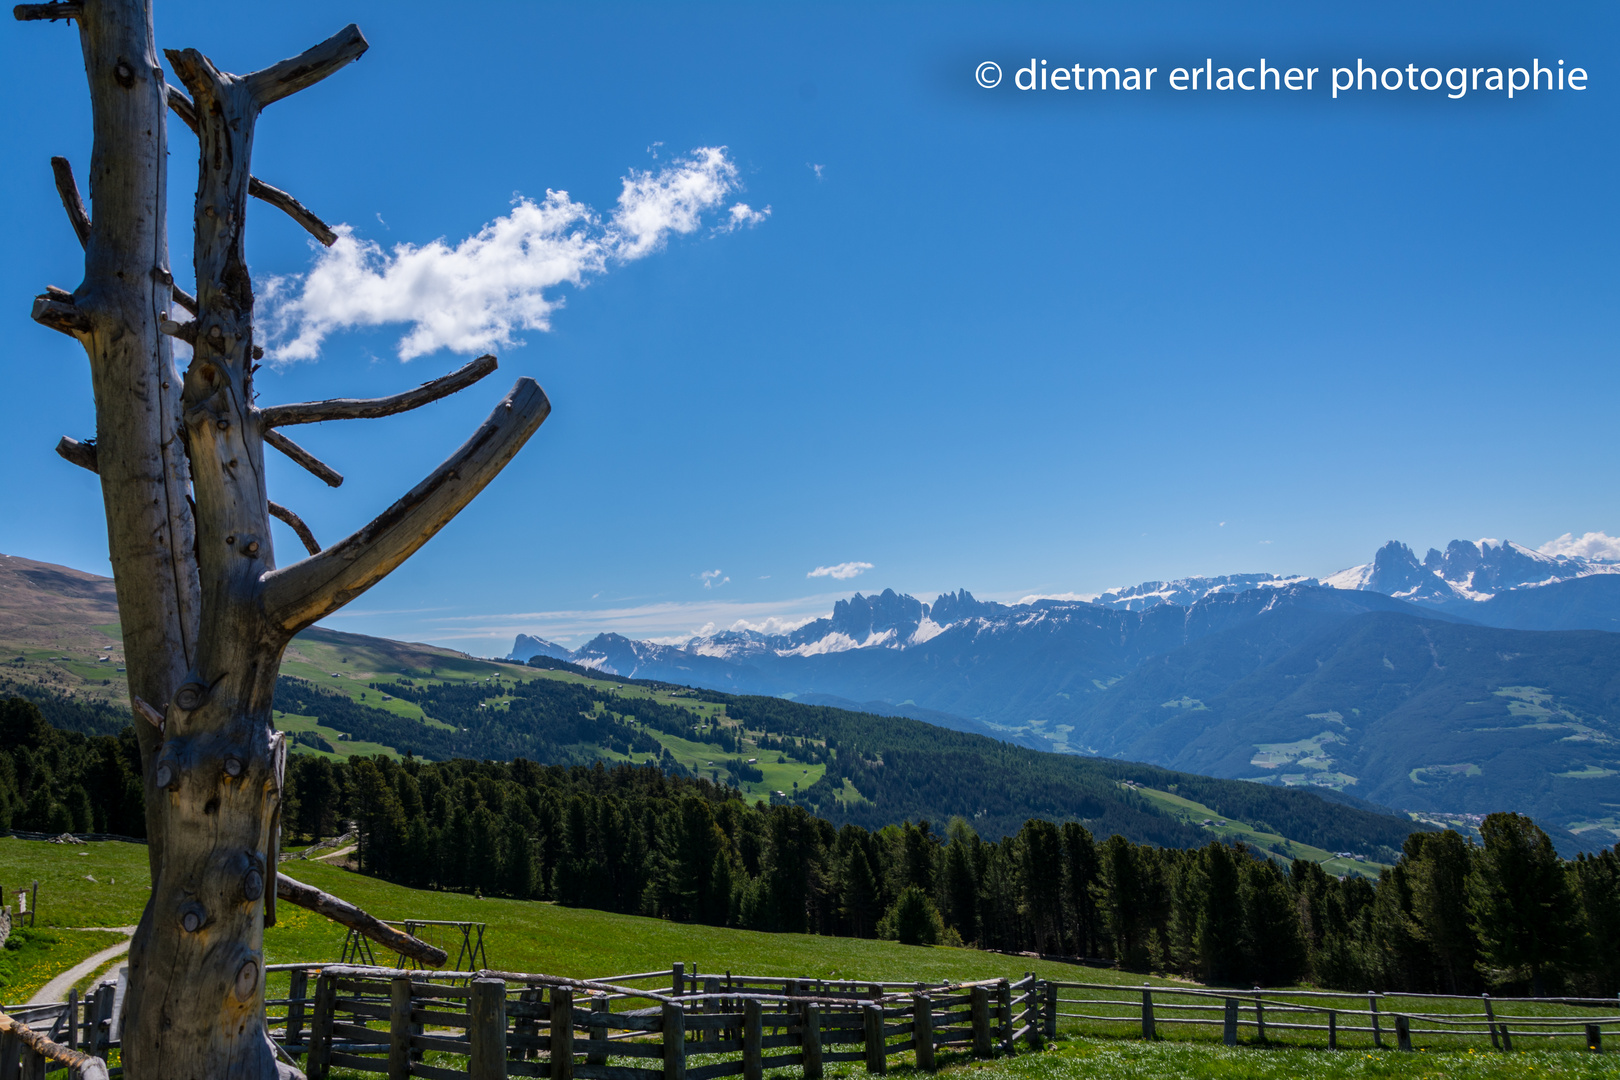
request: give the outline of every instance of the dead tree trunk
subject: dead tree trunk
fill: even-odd
[[[416,407],[475,382],[496,367],[488,357],[419,390],[371,402],[343,400],[258,409],[254,402],[254,298],[242,248],[248,196],[279,206],[327,244],[333,233],[293,198],[251,176],[253,127],[263,108],[326,77],[364,53],[366,41],[354,25],[301,55],[247,76],[228,75],[194,49],[166,53],[190,97],[163,82],[147,0],[84,0],[17,7],[21,21],[69,18],[78,22],[95,120],[88,214],[64,161],[56,169],[64,206],[86,250],[86,277],[76,292],[50,290],[35,301],[34,319],[80,339],[91,361],[97,412],[95,447],[64,440],[58,452],[101,476],[146,788],[153,892],[131,947],[122,1061],[130,1080],[164,1077],[270,1077],[295,1070],[278,1064],[264,1026],[262,931],[272,922],[285,742],[270,718],[282,652],[292,636],[369,588],[425,543],[492,479],[546,418],[550,403],[534,381],[521,379],[470,441],[365,528],[323,551],[297,516],[267,499],[263,453],[267,442],[334,484],[342,478],[273,430],[278,425],[383,415]],[[171,108],[197,133],[201,161],[195,217],[196,299],[175,289],[168,266],[165,220],[165,117]],[[273,556],[271,514],[297,528],[311,557],[278,571]],[[185,339],[194,353],[182,380],[174,371],[168,336]],[[181,323],[175,305],[195,316]]]

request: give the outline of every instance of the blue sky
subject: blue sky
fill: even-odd
[[[156,0],[161,44],[199,47],[228,71],[259,68],[357,21],[372,44],[361,62],[267,112],[259,124],[254,172],[352,231],[351,268],[388,297],[367,305],[330,289],[283,313],[283,348],[321,311],[329,321],[315,356],[260,373],[263,402],[389,393],[443,373],[467,359],[428,333],[425,354],[398,359],[411,322],[345,327],[411,309],[385,271],[398,244],[445,244],[443,265],[478,279],[490,316],[424,299],[424,313],[463,318],[461,344],[549,301],[549,330],[514,328],[494,377],[451,400],[407,416],[296,433],[349,479],[335,492],[271,454],[272,491],[329,543],[365,522],[457,446],[518,374],[537,378],[555,413],[503,476],[426,549],[328,625],[502,653],[520,629],[575,643],[600,628],[646,637],[826,612],[835,596],[888,587],[925,597],[960,586],[990,597],[1094,591],[1154,578],[1260,570],[1323,575],[1361,561],[1391,537],[1423,547],[1491,535],[1536,546],[1567,532],[1619,534],[1615,456],[1617,14],[1610,5],[1369,4],[482,5],[475,20],[411,1],[227,6]],[[92,434],[88,373],[78,345],[27,320],[29,298],[47,284],[75,287],[83,266],[52,190],[48,156],[65,153],[85,177],[89,118],[75,33],[36,23],[0,34],[8,94],[0,198],[10,257],[0,267],[5,378],[0,429],[6,472],[0,551],[106,572],[105,537],[96,482],[50,452],[58,436]],[[1209,57],[1218,66],[1343,66],[1584,67],[1584,92],[1421,92],[1171,92],[1162,80]],[[459,246],[550,189],[593,209],[581,286],[508,282],[497,244]],[[320,260],[296,225],[256,204],[248,250],[256,280],[294,297]],[[654,182],[683,174],[709,184],[687,226],[638,234],[615,215],[627,175]],[[1019,93],[1010,79],[1033,56],[1057,65],[1160,67],[1153,92]],[[173,263],[188,277],[195,141],[171,124]],[[1004,83],[986,91],[973,78],[982,60],[1002,64]],[[724,166],[698,170],[692,153],[721,146]],[[844,563],[872,564],[855,577],[807,576]],[[300,549],[278,534],[283,563]]]

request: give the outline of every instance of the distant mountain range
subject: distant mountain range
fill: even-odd
[[[1620,635],[1620,563],[1543,554],[1509,541],[1456,541],[1419,559],[1407,546],[1391,541],[1368,563],[1322,579],[1251,574],[1154,582],[1084,600],[1037,600],[1012,606],[977,600],[966,591],[943,594],[931,604],[891,591],[837,602],[831,615],[779,635],[737,629],[665,646],[604,633],[574,651],[527,635],[518,639],[511,658],[546,655],[610,673],[906,715],[1039,748],[1124,758],[1228,777],[1333,787],[1388,805],[1436,814],[1521,809],[1607,844],[1620,836]]]

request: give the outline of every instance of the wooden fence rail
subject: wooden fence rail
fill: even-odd
[[[103,1046],[100,1056],[84,1053],[72,1046],[60,1044],[34,1028],[6,1013],[0,1013],[0,1079],[9,1080],[43,1080],[52,1072],[65,1073],[69,1080],[108,1080],[109,1073],[105,1059],[106,1051]],[[76,1024],[68,1022],[69,1031],[75,1031]]]
[[[1226,1045],[1238,1045],[1244,1026],[1252,1029],[1254,1041],[1269,1042],[1272,1033],[1320,1033],[1329,1049],[1338,1049],[1342,1034],[1370,1035],[1373,1047],[1383,1048],[1391,1036],[1397,1050],[1411,1051],[1413,1036],[1427,1037],[1438,1046],[1461,1046],[1488,1039],[1495,1050],[1511,1051],[1513,1037],[1580,1039],[1588,1050],[1602,1052],[1603,1029],[1620,1036],[1620,998],[1494,998],[1423,994],[1357,994],[1314,991],[1239,991],[1143,984],[1139,994],[1120,985],[1054,981],[1045,983],[1047,1032],[1054,1035],[1060,1021],[1080,1021],[1087,1030],[1107,1030],[1129,1025],[1147,1039],[1159,1038],[1158,1028],[1167,1025],[1219,1026]],[[1549,1009],[1599,1011],[1552,1014]],[[1450,1012],[1435,1008],[1443,1004],[1455,1006]]]

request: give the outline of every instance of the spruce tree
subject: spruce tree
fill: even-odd
[[[1496,980],[1511,979],[1518,973],[1527,973],[1534,995],[1545,995],[1547,973],[1558,970],[1568,958],[1575,931],[1575,898],[1562,863],[1547,836],[1530,818],[1515,813],[1493,813],[1481,825],[1483,845],[1468,881],[1468,910],[1480,943],[1482,973]]]

